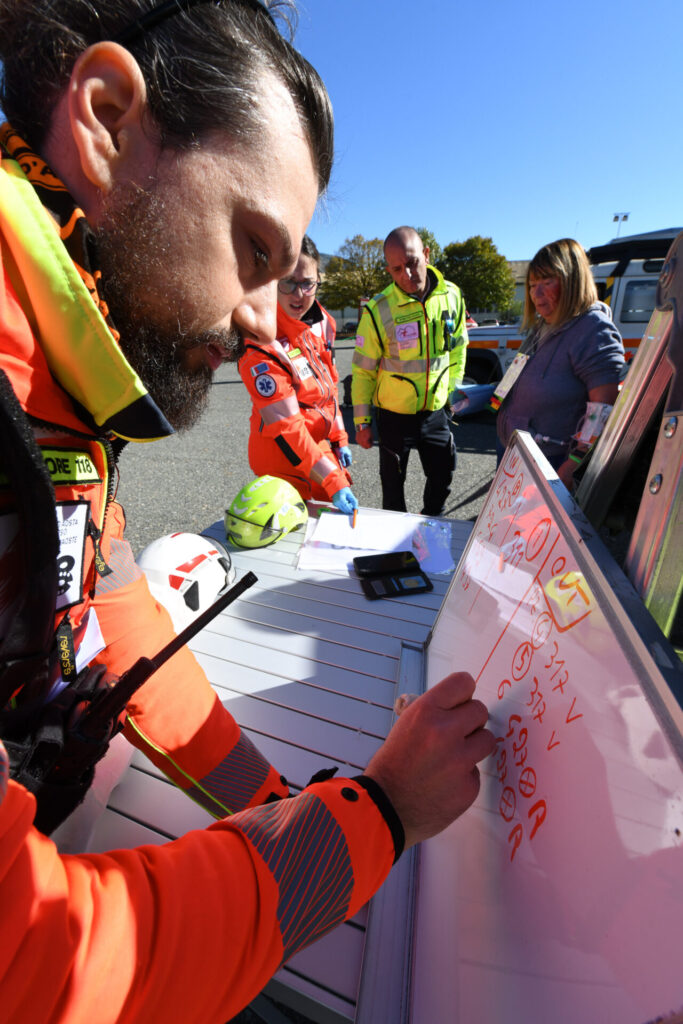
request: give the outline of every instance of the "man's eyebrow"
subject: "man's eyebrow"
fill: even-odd
[[[279,254],[278,255],[278,263],[288,266],[296,262],[297,252],[294,248],[288,231],[285,224],[273,217],[266,215],[266,220],[270,231],[277,237]]]

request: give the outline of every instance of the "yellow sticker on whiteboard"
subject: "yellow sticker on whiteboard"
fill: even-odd
[[[597,606],[591,591],[583,574],[576,570],[559,571],[544,585],[546,603],[557,629],[563,632],[576,625],[594,611]],[[564,562],[563,557],[557,561]]]

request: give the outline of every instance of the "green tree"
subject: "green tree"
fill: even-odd
[[[372,297],[384,288],[390,280],[386,272],[383,251],[383,241],[378,238],[366,240],[362,235],[357,235],[350,239],[346,239],[335,256],[331,258],[325,270],[325,278],[319,290],[320,301],[327,307],[331,309],[357,308],[362,297]]]
[[[442,248],[431,231],[424,227],[417,227],[416,230],[422,241],[424,246],[429,248],[429,260],[430,264],[437,266],[442,257],[443,252]]]
[[[499,253],[491,238],[479,236],[473,236],[462,242],[453,242],[444,247],[442,256],[437,265],[446,278],[460,286],[468,310],[507,310],[512,302],[515,286],[514,277],[503,255]]]

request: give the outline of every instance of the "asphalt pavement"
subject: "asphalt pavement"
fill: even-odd
[[[219,518],[241,488],[253,477],[247,455],[251,402],[234,364],[224,364],[215,376],[206,413],[194,429],[151,444],[129,444],[122,453],[119,464],[120,478],[117,495],[127,514],[127,536],[137,556],[145,545],[165,534],[177,531],[200,532]],[[445,513],[450,519],[476,519],[495,471],[495,422],[492,414],[484,413],[461,418],[453,427],[458,454],[456,471]],[[351,469],[354,492],[361,506],[382,507],[377,446],[367,451],[355,444],[351,408],[342,409],[347,426],[353,458]],[[407,511],[420,513],[424,478],[417,452],[410,455],[406,488]],[[337,363],[341,379],[352,371],[353,338],[339,340],[336,347]]]

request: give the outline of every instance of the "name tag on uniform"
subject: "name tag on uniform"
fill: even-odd
[[[523,370],[529,358],[528,354],[524,353],[517,353],[500,382],[496,386],[493,397],[499,400],[498,405],[503,400],[519,377]]]
[[[293,363],[300,378],[305,379],[312,375],[312,370],[307,360],[303,356],[293,360]]]
[[[82,602],[82,592],[84,553],[90,509],[89,502],[57,503],[56,509],[59,538],[59,553],[57,561],[58,585],[56,606],[58,610]]]
[[[419,326],[418,322],[414,321],[408,323],[395,325],[395,335],[399,348],[406,347],[411,347],[407,344],[419,338]]]

